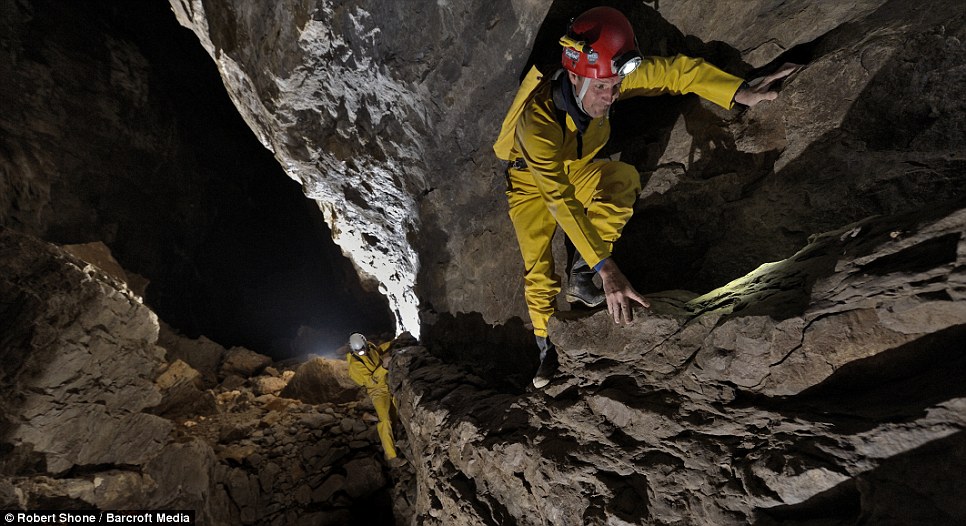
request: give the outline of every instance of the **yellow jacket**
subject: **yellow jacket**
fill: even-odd
[[[610,256],[610,248],[591,225],[567,175],[591,162],[608,140],[611,130],[608,115],[592,120],[580,138],[582,142],[581,154],[578,158],[578,131],[573,119],[567,114],[565,132],[558,120],[549,79],[542,79],[538,70],[534,67],[528,74],[503,123],[503,130],[494,148],[498,156],[506,160],[523,159],[528,169],[520,171],[514,170],[514,177],[525,177],[529,174],[556,220],[589,265],[593,266]],[[743,81],[699,59],[679,55],[675,57],[646,57],[639,68],[623,79],[619,99],[647,95],[694,93],[729,110],[733,104],[733,96]],[[513,130],[512,147],[507,151],[509,131]]]
[[[390,341],[378,346],[368,341],[366,355],[359,356],[350,351],[346,356],[348,363],[348,370],[350,378],[359,385],[364,387],[368,390],[388,387],[387,382],[388,370],[381,365],[381,359],[388,351],[392,342]]]

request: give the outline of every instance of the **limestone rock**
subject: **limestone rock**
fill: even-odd
[[[7,229],[0,229],[0,253],[4,254],[4,275],[0,290],[5,302],[18,307],[4,311],[5,338],[0,348],[8,368],[5,382],[4,413],[13,427],[5,440],[42,458],[53,474],[65,471],[76,465],[101,464],[142,464],[159,448],[172,427],[167,421],[140,412],[160,402],[160,393],[151,380],[161,371],[163,351],[154,345],[158,332],[157,317],[117,281],[104,280],[90,266],[49,245]]]
[[[244,348],[236,347],[226,351],[220,370],[221,374],[225,376],[232,375],[237,375],[243,377],[251,376],[269,366],[272,361],[270,357],[255,352]]]
[[[627,325],[615,325],[606,312],[561,315],[551,320],[550,331],[559,353],[559,375],[543,392],[504,393],[472,380],[472,374],[414,347],[394,358],[391,374],[404,407],[403,418],[414,449],[425,451],[414,514],[429,524],[542,523],[770,524],[820,511],[832,520],[851,521],[854,513],[912,523],[927,515],[947,525],[966,518],[962,510],[948,507],[964,490],[932,475],[948,471],[947,462],[934,457],[914,469],[903,459],[947,447],[951,463],[961,462],[966,426],[966,393],[955,379],[966,365],[966,301],[966,211],[953,205],[925,212],[872,219],[818,236],[791,258],[763,266],[750,275],[704,295],[655,294],[651,312],[637,311],[638,319]],[[929,495],[902,511],[893,506],[897,491]],[[906,489],[880,492],[863,489],[897,483]]]
[[[174,362],[180,359],[201,374],[205,386],[212,386],[217,383],[219,370],[224,355],[226,350],[218,344],[203,336],[196,339],[185,338],[169,326],[161,322],[158,344],[165,348],[167,361]]]
[[[307,516],[324,523],[333,516],[349,522],[383,522],[392,508],[388,499],[361,511],[352,507],[356,499],[388,494],[381,444],[372,423],[363,420],[371,409],[364,404],[307,404],[277,397],[258,387],[258,379],[284,381],[292,375],[266,366],[265,357],[243,349],[206,353],[212,346],[193,342],[205,357],[225,355],[225,369],[240,381],[234,390],[207,387],[203,374],[175,356],[154,344],[159,334],[156,316],[121,283],[57,247],[8,229],[0,229],[0,303],[17,307],[0,310],[0,322],[5,328],[0,350],[7,365],[0,405],[7,430],[2,448],[6,451],[0,464],[0,499],[12,509],[71,508],[134,509],[193,509],[203,525],[294,523]],[[266,373],[255,378],[238,376],[260,371]],[[185,342],[170,334],[171,341]]]
[[[308,360],[299,366],[292,378],[281,392],[281,396],[295,398],[307,403],[342,403],[357,400],[364,400],[367,396],[349,377],[345,360],[335,360],[316,357]]]
[[[220,522],[211,518],[219,516],[219,511],[206,512],[211,508],[205,500],[211,489],[211,475],[215,461],[215,457],[210,445],[200,440],[188,440],[183,442],[168,444],[147,467],[146,472],[154,483],[153,490],[143,503],[157,509],[196,509],[197,518],[213,524]]]
[[[114,258],[108,247],[101,242],[85,243],[87,244],[66,245],[63,247],[66,251],[78,258],[91,264],[96,266],[116,279],[123,282],[127,282],[126,272]]]
[[[253,380],[253,390],[256,395],[272,394],[277,395],[286,387],[288,382],[283,378],[271,376],[259,376]]]
[[[847,23],[859,21],[880,9],[886,10],[895,6],[887,6],[885,0],[860,0],[837,3],[832,5],[819,5],[804,1],[795,1],[776,4],[765,1],[733,3],[669,2],[656,4],[655,8],[669,21],[686,34],[695,36],[704,41],[727,41],[737,48],[752,66],[759,67],[769,63],[782,53],[802,44],[808,43],[835,29],[838,23]]]
[[[169,418],[188,417],[210,414],[216,411],[214,397],[208,392],[202,390],[203,384],[200,373],[181,360],[175,360],[159,376],[156,382],[162,393],[162,401],[152,409],[153,413]]]
[[[412,457],[412,472],[386,471],[367,402],[334,403],[307,367],[296,398],[276,398],[266,358],[161,331],[156,317],[117,279],[25,233],[76,243],[99,239],[160,274],[168,241],[125,235],[141,228],[182,234],[174,249],[190,249],[205,242],[197,196],[216,191],[182,153],[174,123],[154,96],[147,59],[125,38],[100,38],[91,50],[71,54],[72,34],[44,28],[96,27],[44,16],[41,3],[2,0],[4,44],[0,162],[0,339],[3,429],[0,500],[12,507],[166,507],[195,509],[210,524],[379,523],[391,506],[402,520],[422,524],[958,524],[966,521],[961,472],[966,464],[963,349],[964,69],[966,27],[960,2],[907,3],[878,0],[838,2],[656,2],[624,4],[648,52],[699,55],[738,75],[757,76],[791,60],[808,66],[782,84],[780,99],[749,109],[724,110],[687,96],[621,102],[613,111],[614,136],[607,152],[640,169],[646,189],[614,253],[629,278],[653,299],[654,309],[628,326],[614,326],[604,313],[563,312],[550,325],[560,353],[561,374],[542,392],[527,389],[536,354],[525,324],[518,253],[507,217],[504,176],[489,147],[525,67],[560,52],[556,42],[580,2],[335,2],[297,3],[170,1],[171,9],[209,52],[238,111],[290,176],[316,201],[338,242],[367,281],[388,295],[399,327],[428,338],[394,357],[390,379],[401,404],[400,450]],[[209,389],[215,404],[206,414],[178,410]],[[179,200],[127,200],[131,194],[165,195],[184,190]],[[318,344],[317,335],[303,334],[298,349]],[[119,126],[137,114],[145,129]],[[145,177],[170,163],[169,178]],[[380,504],[360,510],[355,497]]]
[[[381,467],[377,462],[372,459],[359,459],[346,463],[344,467],[347,473],[344,487],[349,496],[355,499],[366,497],[383,486],[382,471]]]

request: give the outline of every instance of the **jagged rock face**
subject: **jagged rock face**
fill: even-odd
[[[344,364],[327,362],[315,368],[340,374],[314,374],[320,385],[341,385],[341,391],[325,400],[324,393],[294,386],[286,398],[278,396],[297,371],[278,371],[267,357],[242,348],[223,349],[208,341],[186,340],[164,329],[165,348],[157,345],[161,328],[156,315],[123,282],[62,249],[10,229],[0,228],[0,356],[4,363],[0,383],[0,450],[0,503],[6,509],[144,509],[193,510],[200,524],[391,524],[393,515],[410,515],[405,499],[395,498],[391,482],[401,474],[388,472],[374,424],[374,409],[358,388],[346,386]],[[187,354],[198,356],[203,373],[177,357]]]
[[[121,283],[63,251],[7,229],[1,229],[0,242],[3,264],[2,294],[4,335],[1,347],[4,363],[2,407],[5,451],[3,470],[5,477],[24,476],[15,484],[19,489],[14,497],[9,477],[5,481],[4,502],[21,506],[83,502],[100,507],[122,506],[135,502],[197,504],[190,499],[179,500],[165,488],[154,488],[149,479],[176,484],[190,484],[185,473],[159,474],[151,463],[174,454],[174,449],[193,448],[191,444],[175,445],[168,442],[174,425],[166,419],[149,414],[146,409],[161,402],[161,393],[153,381],[164,367],[164,351],[154,345],[158,334],[157,317]],[[95,484],[94,477],[74,477],[68,473],[92,466],[104,466],[97,470],[101,483]],[[196,462],[204,462],[203,450],[194,449]],[[141,494],[125,494],[122,489],[134,486]],[[125,469],[125,466],[140,466],[142,471]]]
[[[140,463],[148,455],[156,452],[157,444],[171,430],[168,423],[144,414],[143,409],[159,402],[159,394],[148,378],[155,376],[162,363],[159,351],[149,343],[157,332],[156,317],[129,293],[118,292],[102,285],[89,275],[98,272],[95,268],[74,262],[60,273],[46,272],[52,252],[38,253],[24,242],[7,234],[4,245],[4,256],[19,262],[5,276],[4,297],[15,300],[4,309],[10,321],[3,343],[9,392],[20,405],[21,417],[8,412],[9,423],[14,426],[9,439],[29,445],[22,451],[24,463],[31,456],[53,474],[61,473],[76,464]],[[131,354],[133,359],[123,365],[112,358],[119,352]],[[98,384],[104,376],[113,380],[109,388],[100,390]],[[49,294],[61,281],[65,285],[55,294]]]
[[[65,27],[69,22],[47,10],[45,4],[34,6],[3,2],[3,35],[9,53],[0,64],[4,76],[2,125],[4,154],[0,161],[4,174],[0,203],[3,225],[31,234],[73,243],[97,240],[114,246],[120,232],[133,227],[122,218],[139,217],[141,229],[159,231],[151,222],[169,218],[161,201],[136,200],[132,187],[148,193],[159,192],[165,184],[183,185],[188,194],[200,194],[204,189],[189,175],[197,172],[197,166],[180,151],[170,110],[148,87],[150,70],[146,59],[130,43],[107,37],[97,38],[92,30],[91,43]],[[179,167],[179,179],[163,182],[147,176],[166,161]],[[181,218],[167,225],[177,231],[200,220],[190,213],[191,206],[166,205],[176,207]],[[90,27],[97,24],[95,15],[76,12],[68,24]],[[135,254],[152,244],[143,239],[141,247],[117,246]],[[143,126],[126,126],[135,116]],[[37,35],[50,35],[40,46]],[[135,208],[148,208],[147,213],[135,213]]]
[[[396,313],[398,328],[419,336],[419,307],[445,312],[484,310],[491,321],[522,312],[520,306],[499,300],[511,296],[517,285],[503,278],[507,254],[514,254],[503,210],[502,180],[493,170],[488,142],[495,133],[520,63],[515,52],[526,48],[539,26],[546,6],[510,2],[442,3],[424,1],[387,4],[383,2],[294,2],[268,5],[261,2],[194,2],[171,2],[180,21],[195,32],[218,65],[229,92],[243,116],[292,177],[302,182],[306,193],[322,205],[334,237],[364,274],[379,280]],[[493,305],[483,306],[475,299],[477,289],[496,296]]]
[[[416,469],[419,491],[415,510],[423,524],[891,524],[960,524],[966,517],[966,488],[959,473],[966,458],[966,390],[961,381],[966,362],[966,211],[948,209],[877,219],[819,236],[789,260],[763,266],[744,278],[698,298],[677,293],[653,296],[653,309],[625,327],[614,325],[605,312],[558,317],[550,323],[559,351],[560,375],[544,392],[524,394],[493,390],[494,383],[414,348],[396,357],[392,371],[413,449],[421,452]]]
[[[646,291],[680,288],[704,292],[751,271],[763,262],[785,259],[805,244],[808,237],[874,215],[917,210],[939,202],[963,197],[963,155],[966,138],[962,122],[961,64],[966,57],[962,16],[946,19],[943,9],[920,17],[914,7],[888,1],[820,35],[809,34],[813,40],[789,51],[784,58],[807,63],[809,67],[784,84],[780,99],[735,116],[703,105],[686,104],[681,116],[669,126],[667,147],[657,159],[633,221],[627,226],[617,258],[634,261],[628,275]],[[642,150],[629,139],[621,145],[634,156]],[[708,37],[726,39],[719,31]]]
[[[527,62],[551,60],[559,52],[555,42],[570,17],[583,8],[578,2],[405,3],[405,8],[364,1],[300,3],[266,6],[257,2],[194,2],[170,2],[182,23],[193,30],[214,59],[239,110],[288,171],[326,209],[336,240],[364,272],[382,281],[403,329],[414,329],[416,302],[421,305],[423,322],[433,323],[433,312],[478,312],[491,324],[525,316],[518,279],[519,257],[506,216],[501,172],[489,149],[517,81]],[[942,3],[927,11],[901,2],[866,0],[819,7],[808,2],[742,2],[740,6],[707,2],[618,3],[636,24],[644,52],[704,56],[730,71],[743,75],[788,59],[810,66],[785,85],[781,99],[748,112],[723,112],[689,98],[635,101],[616,108],[613,151],[640,168],[648,187],[617,251],[630,277],[646,291],[680,288],[707,290],[798,250],[812,233],[830,230],[870,215],[911,210],[930,202],[962,195],[962,18],[956,2]]]
[[[399,448],[416,470],[413,485],[397,486],[396,517],[422,524],[773,524],[962,523],[964,444],[963,180],[964,16],[957,2],[936,2],[927,9],[894,1],[844,2],[822,9],[809,2],[742,2],[739,10],[705,2],[619,2],[638,26],[647,52],[698,54],[742,75],[789,58],[809,66],[784,84],[780,100],[746,111],[725,112],[689,98],[645,100],[617,108],[612,152],[641,169],[646,189],[616,253],[628,275],[654,298],[654,311],[627,327],[612,326],[605,314],[559,316],[550,326],[560,350],[561,376],[543,393],[524,391],[535,365],[533,344],[523,325],[519,259],[505,211],[502,176],[488,149],[525,63],[555,54],[554,42],[579,2],[289,2],[203,1],[170,3],[215,60],[238,110],[287,171],[324,210],[334,235],[362,272],[380,281],[396,312],[399,329],[427,328],[429,350],[413,347],[394,359],[391,374],[409,441]],[[261,358],[237,349],[224,369],[225,351],[202,339],[188,343],[163,333],[159,352],[156,320],[129,292],[48,245],[4,231],[2,261],[4,385],[3,501],[11,507],[195,508],[209,524],[294,523],[300,519],[345,522],[361,516],[354,499],[374,496],[387,507],[387,477],[365,407],[288,402],[276,396],[293,371],[272,371]],[[73,144],[57,163],[22,145],[59,143],[48,135],[73,130],[65,115],[102,100],[93,95],[47,114],[25,105],[30,141],[10,141],[4,182],[2,223],[49,236],[58,226],[110,241],[110,222],[75,223],[96,208],[82,201],[104,197],[107,185],[72,194],[85,181],[79,168],[114,142],[141,145],[158,137],[97,137],[94,156]],[[114,72],[84,94],[122,92],[141,102],[141,59],[127,44],[105,44]],[[3,85],[5,101],[70,85],[72,66],[62,65],[55,83],[28,53],[10,53],[37,74]],[[79,442],[70,433],[94,423],[120,433]],[[45,366],[99,356],[69,376]],[[108,341],[130,350],[119,364],[104,358]],[[55,172],[69,171],[64,188],[30,174]],[[13,46],[27,35],[4,15]],[[144,424],[149,439],[126,432],[130,423]],[[21,121],[0,116],[6,134]],[[4,2],[4,10],[20,14],[19,3]],[[50,57],[59,66],[66,44]]]
[[[615,252],[624,270],[641,290],[654,294],[655,312],[628,327],[615,327],[603,313],[587,318],[562,315],[551,323],[564,377],[542,394],[521,394],[533,364],[520,355],[534,351],[511,337],[490,340],[472,321],[511,327],[522,314],[517,253],[502,199],[502,176],[488,149],[517,79],[527,64],[548,59],[567,19],[585,7],[576,2],[460,4],[411,2],[407,13],[366,2],[258,7],[253,3],[171,2],[183,23],[194,30],[216,61],[239,109],[284,165],[331,211],[328,220],[362,268],[374,275],[377,259],[398,270],[391,285],[411,286],[420,302],[431,351],[411,349],[392,368],[417,473],[415,521],[442,524],[721,524],[919,522],[950,524],[964,521],[962,484],[945,482],[963,463],[964,402],[955,372],[963,369],[964,316],[962,283],[964,168],[964,14],[956,1],[922,7],[897,1],[873,0],[819,6],[809,2],[653,3],[618,2],[637,27],[646,53],[700,55],[733,72],[751,77],[789,60],[808,66],[783,84],[780,99],[746,111],[724,111],[692,98],[637,99],[614,109],[615,136],[608,150],[641,170],[645,190]],[[415,323],[403,304],[413,299],[406,290],[392,297],[404,329]],[[441,27],[435,34],[406,30],[414,25]],[[449,331],[467,330],[465,346]]]
[[[0,206],[0,224],[57,243],[103,243],[127,270],[151,280],[144,298],[170,324],[194,336],[203,334],[225,345],[244,345],[264,353],[287,355],[301,325],[328,330],[313,348],[296,351],[317,353],[340,345],[350,330],[387,330],[393,320],[375,286],[363,289],[352,265],[330,241],[320,210],[306,198],[249,131],[225,95],[216,72],[192,34],[180,27],[164,3],[65,2],[42,0],[34,2],[0,1],[0,40],[6,51],[0,61]]]

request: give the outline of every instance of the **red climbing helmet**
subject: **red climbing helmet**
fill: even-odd
[[[590,78],[608,78],[616,76],[626,76],[640,65],[642,59],[637,47],[633,29],[627,18],[619,10],[609,7],[596,7],[586,11],[572,21],[565,36],[561,37],[560,43],[563,47],[562,64],[568,70],[580,76]]]

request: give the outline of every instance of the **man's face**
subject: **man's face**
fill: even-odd
[[[622,78],[618,76],[603,79],[587,79],[572,72],[568,72],[571,81],[578,94],[581,90],[586,79],[589,80],[590,85],[583,98],[582,104],[584,111],[593,118],[597,118],[605,115],[608,111],[612,103],[617,99],[619,92]]]

